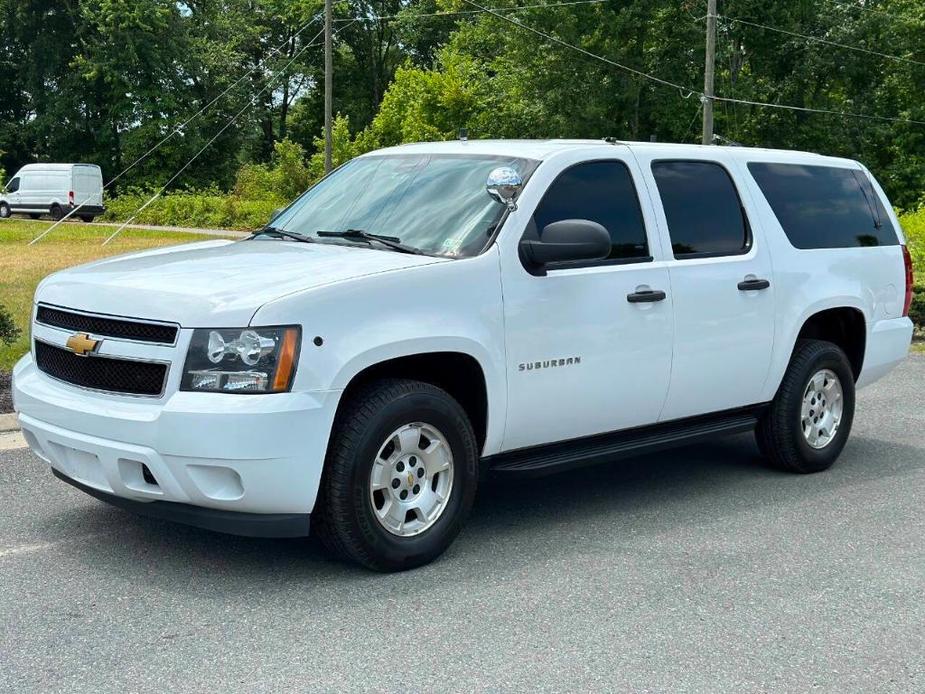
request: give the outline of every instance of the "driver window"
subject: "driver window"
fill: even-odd
[[[561,173],[546,192],[533,217],[538,236],[548,224],[567,219],[584,219],[599,223],[609,232],[612,245],[610,254],[606,260],[586,264],[599,264],[611,261],[650,260],[645,225],[636,189],[627,166],[620,161],[596,161],[576,165]]]
[[[12,193],[18,191],[20,186],[20,179],[17,177],[11,180],[7,186],[7,192]]]

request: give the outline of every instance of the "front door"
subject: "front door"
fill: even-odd
[[[21,182],[21,177],[15,177],[8,183],[6,190],[5,197],[11,210],[16,211],[21,208],[21,194],[20,190]]]
[[[587,219],[601,224],[611,233],[612,249],[608,260],[548,266],[544,277],[526,271],[510,241],[501,255],[508,376],[508,415],[503,450],[511,450],[657,422],[667,392],[671,367],[672,334],[672,302],[666,265],[652,256],[660,254],[651,206],[636,164],[627,151],[608,146],[605,158],[597,161],[562,161],[554,166],[551,161],[536,171],[532,185],[550,181],[526,225],[525,236],[538,237],[547,224],[566,219]]]
[[[665,421],[756,404],[762,399],[773,347],[775,308],[770,254],[758,228],[751,226],[746,199],[741,196],[728,168],[736,162],[720,162],[706,155],[700,159],[660,159],[651,153],[637,152],[641,166],[657,196],[656,212],[667,231],[666,255],[672,254],[668,266],[675,313],[675,336],[671,382],[661,421]]]

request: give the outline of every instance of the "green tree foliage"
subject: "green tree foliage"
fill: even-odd
[[[255,103],[176,181],[176,188],[231,190],[239,182],[241,165],[275,167],[276,143],[288,139],[304,148],[310,177],[318,176],[323,96],[323,65],[317,0],[0,0],[0,75],[0,164],[9,172],[30,161],[95,161],[109,179],[244,76],[244,81],[120,180],[120,190],[163,184],[252,99]],[[681,90],[657,84],[473,9],[461,0],[342,0],[335,4],[335,110],[343,115],[336,130],[337,159],[375,147],[412,140],[452,138],[465,126],[472,137],[605,137],[698,142],[706,0],[625,0],[524,10],[506,15],[588,52],[684,86]],[[925,121],[925,5],[919,0],[719,0],[716,90],[722,97]],[[717,102],[716,130],[722,137],[748,145],[803,149],[858,158],[874,170],[898,206],[912,209],[925,187],[925,125]],[[515,4],[514,0],[485,0],[493,7]],[[869,51],[851,51],[830,44],[845,44]],[[801,35],[825,39],[830,45],[809,41]],[[241,176],[257,175],[260,169],[245,169]]]

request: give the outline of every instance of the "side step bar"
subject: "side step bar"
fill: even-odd
[[[599,435],[501,453],[485,458],[483,462],[492,473],[507,476],[537,477],[583,466],[686,445],[722,436],[752,431],[767,404],[749,407]]]

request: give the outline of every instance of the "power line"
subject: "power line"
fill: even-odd
[[[182,167],[148,200],[135,211],[130,218],[126,221],[101,244],[106,246],[119,234],[145,209],[161,196],[173,182],[177,180],[193,163],[200,156],[252,106],[256,103],[258,97],[265,93],[279,74],[284,72],[307,50],[317,45],[313,42],[324,32],[323,28],[304,46],[295,54],[285,66],[276,72],[258,92],[253,95],[248,103],[239,111]],[[344,29],[351,25],[348,24],[341,28]]]
[[[890,18],[902,22],[909,22],[909,18],[900,16],[886,11],[877,7],[872,7],[864,3],[855,2],[843,3],[836,0],[832,0],[834,5],[847,9],[856,9],[861,11],[875,14]]]
[[[605,63],[639,77],[645,78],[658,84],[676,89],[686,98],[699,92],[682,85],[658,77],[645,72],[622,64],[591,52],[523,23],[517,19],[505,16],[494,9],[485,7],[471,0],[463,0],[464,2],[477,8],[483,12],[487,13],[527,31],[531,32],[553,42],[581,53],[587,56]]]
[[[401,19],[410,19],[475,15],[493,11],[498,12],[518,12],[526,10],[537,9],[566,7],[579,5],[602,4],[612,0],[571,0],[562,2],[517,6],[446,12],[436,12],[415,14],[411,13],[388,15],[372,15],[350,19],[334,19],[333,22],[362,21],[379,21]]]
[[[833,41],[767,25],[735,18],[724,15],[719,15],[720,18],[733,23],[749,26],[811,41],[843,49],[855,51],[900,62],[918,65],[925,66],[925,62],[860,47]]]
[[[694,94],[698,94],[702,100],[710,99],[714,101],[720,101],[730,103],[797,111],[851,117],[861,119],[894,122],[901,122],[919,125],[925,125],[925,121],[899,117],[893,117],[789,105],[718,96],[707,97],[702,93],[684,86],[649,74],[644,72],[621,64],[577,46],[530,26],[524,24],[518,20],[501,15],[494,11],[483,7],[472,0],[462,0],[468,4],[475,6],[507,22],[545,38],[550,41],[580,53],[591,58],[647,79],[659,84],[677,89],[686,98]]]
[[[192,122],[207,111],[242,82],[264,66],[268,58],[279,53],[290,41],[294,40],[318,19],[317,15],[304,24],[290,37],[276,48],[272,49],[264,60],[259,62],[218,95],[181,124],[172,130],[158,142],[102,186],[102,190],[107,190],[118,180],[145,160],[161,147],[182,131]],[[89,196],[32,241],[30,245],[41,239],[73,216],[91,200]]]
[[[731,103],[805,112],[851,117],[861,119],[891,122],[900,122],[921,125],[925,125],[925,121],[899,117],[893,117],[816,108],[796,106],[784,104],[763,102],[750,100],[717,96],[713,96],[713,100]]]

